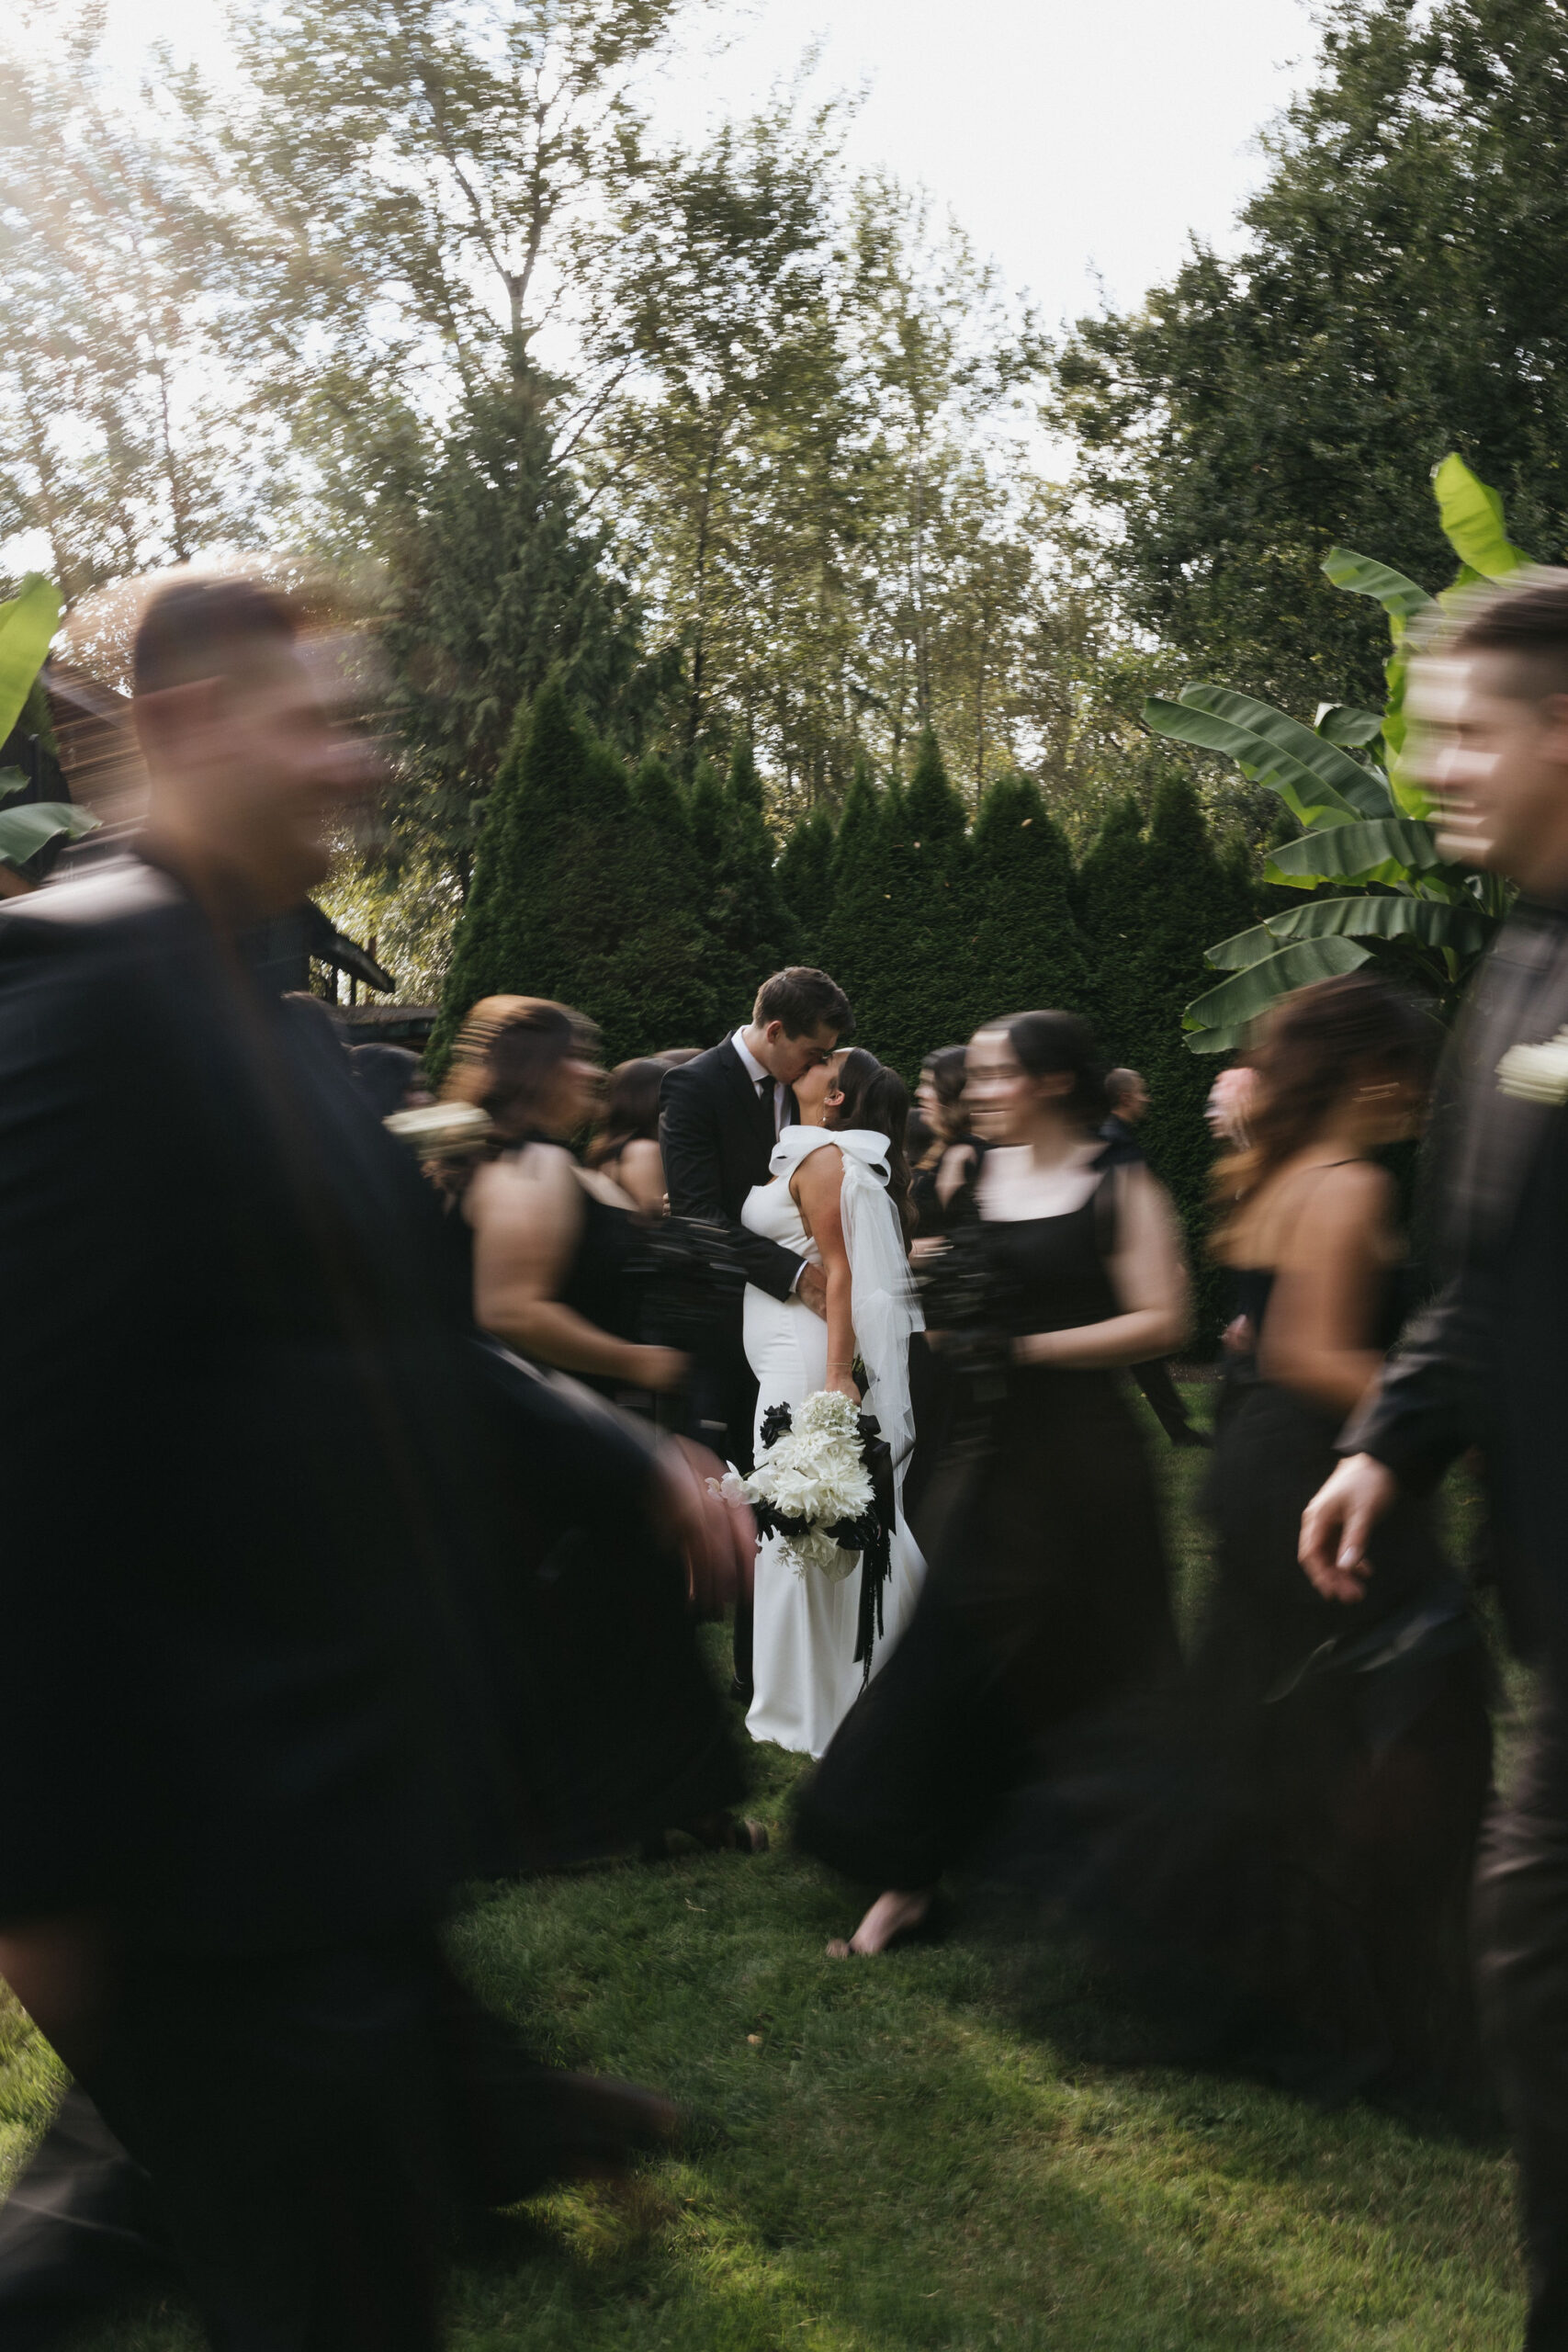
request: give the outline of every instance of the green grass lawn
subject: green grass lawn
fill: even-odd
[[[766,1859],[694,1855],[660,1867],[625,1865],[491,1892],[463,1924],[460,1949],[481,1991],[559,2059],[667,2086],[694,2118],[682,2158],[651,2165],[626,2194],[569,2192],[504,2220],[455,2284],[452,2342],[470,2352],[519,2345],[570,2352],[902,2352],[902,2347],[1128,2352],[1290,2346],[1304,2352],[1489,2352],[1518,2342],[1521,2311],[1506,2158],[1359,2106],[1326,2114],[1269,2090],[1140,2062],[1140,2029],[1073,1962],[998,1918],[875,1963],[831,1963],[822,1946],[855,1917],[847,1892],[789,1849],[781,1829]],[[16,2014],[0,2020],[0,2123],[6,2163],[16,2165],[48,2109],[51,2068]],[[81,2338],[95,2352],[172,2352],[202,2340],[175,2306]],[[1186,1600],[1201,1585],[1205,1555],[1188,1499],[1202,1457],[1174,1454],[1156,1437],[1170,1477]],[[773,1749],[759,1751],[755,1813],[782,1826],[796,1764]]]

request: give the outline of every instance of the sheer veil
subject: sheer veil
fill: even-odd
[[[908,1365],[910,1335],[924,1329],[897,1212],[887,1191],[887,1137],[874,1131],[792,1127],[783,1131],[772,1165],[775,1175],[794,1167],[811,1149],[830,1142],[840,1148],[843,1165],[840,1216],[851,1272],[852,1323],[858,1351],[868,1377],[863,1409],[875,1417],[899,1473],[913,1448],[915,1430]]]

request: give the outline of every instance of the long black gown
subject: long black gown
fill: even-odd
[[[586,1510],[581,1523],[544,1527],[521,1523],[519,1607],[523,1640],[534,1654],[535,1735],[545,1860],[558,1862],[586,1859],[724,1814],[745,1795],[747,1774],[728,1718],[699,1651],[679,1566],[638,1524],[610,1526]],[[644,1300],[638,1282],[636,1218],[584,1189],[584,1216],[559,1295],[596,1326],[629,1340],[640,1336]],[[624,1408],[647,1397],[613,1380],[570,1375]],[[501,1376],[525,1381],[531,1375],[502,1359]]]
[[[1474,1847],[1492,1773],[1487,1657],[1461,1582],[1444,1558],[1426,1500],[1404,1498],[1378,1527],[1371,1551],[1377,1571],[1364,1599],[1350,1606],[1320,1598],[1297,1563],[1301,1513],[1335,1466],[1339,1417],[1261,1375],[1250,1355],[1232,1363],[1203,1500],[1215,1534],[1215,1574],[1180,1690],[1134,1715],[1115,1717],[1055,1758],[1055,1774],[1020,1801],[1009,1837],[1012,1862],[1157,1998],[1179,2057],[1235,2065],[1329,2098],[1377,2083],[1468,2105],[1477,2081],[1466,1947],[1466,1905]],[[1260,1331],[1274,1277],[1258,1270],[1236,1275],[1237,1305]]]
[[[1011,1367],[993,1401],[977,1404],[941,1464],[927,1506],[931,1569],[914,1619],[894,1655],[845,1720],[798,1804],[796,1841],[848,1875],[877,1887],[922,1888],[981,1848],[1009,1792],[1026,1775],[1040,1736],[1156,1673],[1175,1657],[1167,1564],[1154,1478],[1122,1381],[1113,1371]],[[1080,1209],[1060,1216],[985,1224],[986,1249],[1013,1334],[1078,1328],[1120,1313],[1107,1272],[1115,1180],[1103,1177]]]

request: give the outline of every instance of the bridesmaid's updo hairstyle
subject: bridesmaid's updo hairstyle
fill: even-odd
[[[536,1128],[560,1065],[571,1058],[596,1057],[598,1038],[594,1025],[572,1009],[552,1001],[513,996],[482,999],[468,1013],[457,1040],[443,1098],[476,1103],[490,1114],[499,1150],[513,1148]]]
[[[928,1056],[922,1066],[922,1076],[929,1078],[940,1105],[944,1130],[939,1138],[943,1147],[968,1136],[971,1129],[964,1103],[967,1046],[961,1045],[946,1046]]]
[[[872,1130],[888,1138],[889,1193],[897,1208],[907,1249],[913,1234],[914,1217],[911,1203],[911,1177],[903,1138],[910,1110],[908,1091],[897,1071],[880,1062],[864,1048],[852,1047],[841,1056],[834,1073],[834,1084],[844,1099],[824,1120],[829,1128]]]
[[[1075,1084],[1060,1100],[1061,1108],[1091,1134],[1097,1131],[1110,1114],[1105,1069],[1088,1023],[1077,1014],[1062,1010],[1044,1010],[1012,1015],[986,1023],[987,1030],[1005,1032],[1015,1058],[1029,1076],[1035,1078],[1070,1073]]]
[[[1224,1159],[1215,1170],[1215,1192],[1229,1204],[1240,1201],[1311,1141],[1347,1091],[1366,1083],[1395,1083],[1423,1089],[1428,1084],[1439,1035],[1435,1023],[1411,998],[1386,981],[1359,971],[1310,984],[1288,995],[1263,1018],[1251,1055],[1255,1083],[1248,1105],[1247,1148]]]

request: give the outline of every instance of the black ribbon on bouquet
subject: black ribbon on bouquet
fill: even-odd
[[[875,1639],[885,1632],[884,1594],[891,1571],[891,1540],[896,1522],[897,1498],[891,1452],[874,1416],[862,1414],[858,1420],[863,1459],[873,1484],[873,1501],[855,1521],[840,1521],[827,1531],[842,1550],[858,1550],[861,1556],[861,1581],[854,1662],[863,1664],[863,1689],[869,1680]],[[799,1538],[810,1532],[811,1522],[803,1518],[782,1514],[764,1500],[752,1507],[759,1533]],[[762,1452],[793,1429],[791,1407],[781,1403],[766,1409],[760,1432]]]
[[[863,1664],[863,1688],[869,1682],[875,1639],[884,1633],[884,1595],[891,1570],[891,1541],[896,1522],[896,1489],[891,1452],[874,1416],[861,1415],[859,1424],[864,1462],[873,1482],[873,1503],[861,1521],[861,1579],[855,1662]]]

